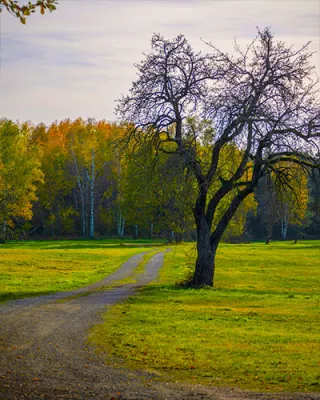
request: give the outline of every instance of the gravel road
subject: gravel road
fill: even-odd
[[[290,400],[313,400],[320,399],[320,395],[312,394],[274,394],[270,395],[242,391],[235,389],[210,388],[198,385],[191,385],[159,380],[158,375],[145,371],[133,371],[129,369],[105,364],[106,355],[97,355],[92,347],[86,345],[88,331],[91,326],[101,321],[101,314],[112,305],[133,295],[138,288],[156,279],[159,269],[163,264],[163,251],[150,259],[143,274],[139,276],[135,284],[129,284],[104,291],[94,291],[100,287],[130,275],[142,259],[142,254],[132,257],[117,271],[103,280],[85,288],[51,295],[6,302],[0,306],[1,323],[0,328],[0,389],[0,398],[11,400],[69,399],[78,400],[99,399],[112,400],[192,400],[243,400],[252,399],[269,400],[273,399]],[[85,295],[74,298],[73,295]],[[67,297],[67,301],[58,301]]]

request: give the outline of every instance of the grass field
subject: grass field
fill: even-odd
[[[320,391],[320,321],[319,316],[320,294],[320,241],[307,242],[289,243],[221,245],[218,252],[217,260],[215,288],[197,290],[175,285],[190,275],[195,256],[194,245],[180,245],[165,255],[165,266],[158,281],[146,287],[125,303],[114,306],[105,316],[105,322],[93,328],[89,340],[115,356],[116,363],[124,363],[134,367],[160,371],[166,377],[204,383],[210,385],[237,386],[243,388],[262,391],[305,391],[316,392]]]
[[[157,243],[149,240],[139,241],[102,240],[94,241],[36,241],[10,242],[5,245],[0,245],[0,301],[17,298],[45,294],[67,290],[87,285],[103,278],[114,271],[131,256],[138,253],[152,250],[152,245]]]

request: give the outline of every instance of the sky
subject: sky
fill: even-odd
[[[173,38],[180,33],[184,34],[195,50],[206,52],[210,50],[204,42],[210,42],[220,49],[232,53],[234,39],[242,46],[248,45],[257,34],[257,26],[261,29],[269,26],[277,39],[299,47],[312,40],[310,49],[315,52],[311,61],[320,77],[320,0],[148,0],[60,0],[56,11],[42,15],[38,13],[30,17],[24,25],[4,11],[0,15],[0,118],[49,124],[54,121],[66,118],[75,119],[79,117],[102,119],[112,122],[117,121],[114,112],[116,99],[127,93],[136,77],[135,63],[139,63],[150,50],[150,41],[153,33],[159,33],[167,39]]]

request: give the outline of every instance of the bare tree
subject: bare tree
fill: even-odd
[[[192,284],[196,287],[213,286],[216,251],[223,234],[242,201],[253,192],[261,178],[271,173],[275,174],[285,183],[287,174],[279,167],[282,161],[291,161],[308,168],[316,164],[314,157],[319,153],[320,123],[319,100],[316,88],[317,83],[313,78],[313,68],[308,64],[311,56],[307,45],[300,49],[288,47],[282,42],[275,41],[270,28],[258,32],[257,38],[243,51],[235,42],[235,56],[227,55],[208,43],[211,54],[195,53],[182,34],[170,42],[157,34],[152,37],[152,51],[138,66],[138,79],[134,82],[129,95],[120,99],[117,109],[118,115],[124,120],[134,124],[135,128],[130,132],[129,137],[148,137],[157,144],[160,150],[168,151],[167,142],[172,143],[173,152],[183,159],[185,165],[195,176],[198,188],[198,194],[193,211],[197,229],[197,259]],[[223,150],[232,145],[241,150],[241,159],[227,175],[218,167]],[[211,120],[212,127],[210,138],[201,131],[187,129],[188,117]],[[196,148],[205,142],[210,148],[210,162],[204,166]],[[222,202],[232,197],[217,223],[213,226],[214,219]],[[213,193],[209,190],[214,181],[220,185]]]

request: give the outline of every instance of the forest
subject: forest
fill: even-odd
[[[169,241],[196,240],[196,229],[192,211],[197,193],[195,178],[175,154],[169,152],[159,152],[155,144],[148,140],[130,141],[125,140],[130,126],[89,119],[65,120],[48,125],[16,122],[4,119],[0,121],[0,237],[2,241],[9,239],[75,238],[138,237],[162,237]],[[285,239],[320,239],[320,178],[319,169],[306,169],[286,161],[281,168],[290,172],[288,185],[282,185],[276,175],[262,178],[253,194],[247,197],[237,211],[224,234],[223,240],[230,243],[256,240]],[[241,157],[241,152],[234,143],[224,148],[219,160],[219,168],[226,175],[233,172]],[[210,125],[208,121],[198,121],[189,117],[186,130],[202,130],[205,136],[210,136]],[[209,162],[209,147],[204,140],[197,150],[203,163]],[[219,206],[214,225],[231,201],[232,193]],[[210,187],[211,192],[217,191],[217,182]]]

